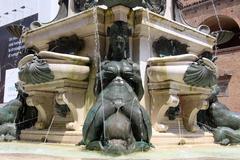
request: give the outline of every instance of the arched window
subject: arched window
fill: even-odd
[[[211,32],[219,31],[222,27],[222,30],[232,31],[234,34],[232,38],[227,42],[219,45],[218,46],[219,49],[227,48],[229,47],[240,46],[240,29],[236,21],[230,17],[222,15],[217,16],[219,17],[219,24],[217,19],[216,16],[213,16],[208,18],[201,23],[202,25],[206,25],[210,27]],[[219,25],[220,22],[221,28],[219,26]]]

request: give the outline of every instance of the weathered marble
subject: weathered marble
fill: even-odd
[[[89,58],[85,57],[81,57],[72,55],[64,55],[59,53],[43,51],[36,56],[32,55],[28,55],[22,59],[21,60],[18,65],[20,69],[19,73],[19,77],[21,81],[25,82],[27,84],[35,84],[49,82],[55,80],[63,79],[80,80],[78,81],[84,80],[88,77],[90,69],[87,65],[89,62]]]
[[[184,54],[186,55],[169,56],[158,58],[159,57],[149,59],[148,62],[147,74],[149,79],[148,82],[148,86],[150,94],[151,104],[152,102],[151,111],[152,115],[151,116],[156,130],[160,132],[164,132],[168,130],[168,126],[164,125],[166,113],[170,107],[176,107],[181,104],[182,115],[181,116],[185,127],[188,131],[197,132],[196,121],[197,114],[199,110],[203,110],[209,108],[206,100],[211,90],[209,85],[198,85],[185,83],[186,72],[189,72],[189,67],[193,64],[200,65],[196,67],[201,69],[204,65],[195,63],[195,61],[199,59],[196,55],[190,54]],[[211,75],[215,76],[216,72],[216,68],[215,64],[204,58],[205,66],[206,67],[210,67],[212,72]],[[204,79],[199,82],[199,84],[204,84],[211,77],[207,74]],[[193,77],[197,79],[197,76]]]

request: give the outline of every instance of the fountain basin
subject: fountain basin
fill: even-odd
[[[151,58],[147,61],[149,66],[147,70],[147,73],[149,80],[150,83],[168,81],[173,81],[183,83],[187,83],[184,79],[186,75],[185,75],[189,67],[198,60],[198,56],[191,54],[183,54],[185,55],[171,56],[166,57],[158,58],[160,57]],[[216,65],[212,62],[209,60],[205,58],[203,58],[203,62],[206,67],[215,73],[217,72]],[[207,78],[209,77],[204,77]]]
[[[188,54],[184,55],[177,56],[161,57],[163,58],[158,57],[150,58],[148,61],[148,65],[151,67],[148,67],[147,71],[148,79],[149,77],[149,82],[160,82],[172,80],[173,81],[184,83],[183,79],[184,77],[185,72],[186,72],[188,67],[198,58],[196,55],[191,54]]]
[[[49,81],[64,79],[74,80],[78,81],[82,81],[87,79],[90,71],[90,69],[88,65],[89,61],[90,61],[88,57],[83,57],[71,55],[64,55],[60,53],[56,53],[47,51],[43,51],[38,54],[39,59],[35,60],[36,59],[34,55],[33,54],[25,56],[21,61],[20,61],[18,66],[20,70],[19,75],[21,80],[26,83],[29,84],[34,84],[41,83]],[[40,80],[42,79],[43,81]]]
[[[24,87],[29,96],[27,97],[26,102],[29,106],[35,106],[38,111],[38,119],[35,125],[35,128],[41,130],[49,127],[53,118],[57,114],[54,109],[56,102],[60,105],[67,105],[70,111],[71,121],[63,125],[67,125],[63,129],[80,130],[86,113],[86,107],[89,107],[84,105],[86,92],[88,85],[88,80],[90,69],[89,65],[90,61],[89,57],[84,57],[73,55],[59,53],[47,51],[41,51],[41,52],[26,56],[19,62],[18,67],[20,68],[19,75],[19,79],[25,83]]]
[[[48,81],[54,80],[67,79],[81,81],[86,80],[89,74],[90,68],[87,66],[76,65],[70,64],[48,64],[49,69],[50,69],[53,76],[54,77],[50,80]],[[29,84],[28,80],[25,79],[20,77],[20,80]],[[38,75],[35,75],[35,79],[39,78],[38,77]],[[40,82],[32,82],[32,84],[35,84]],[[31,82],[30,83],[31,85]]]
[[[84,66],[68,64],[49,64],[49,67],[52,72],[53,72],[54,76],[54,80],[63,79],[68,79],[77,80],[81,81],[87,79],[87,78],[89,74],[90,68],[88,66]]]
[[[149,82],[159,82],[168,81],[170,80],[179,82],[184,83],[183,78],[185,73],[192,62],[186,61],[184,62],[178,62],[166,63],[162,65],[158,66],[152,66],[147,69],[148,79],[149,77]]]
[[[199,129],[195,127],[196,121],[196,116],[199,110],[203,110],[208,108],[208,104],[206,100],[210,93],[210,88],[211,84],[215,82],[216,71],[216,67],[214,63],[209,60],[204,58],[200,59],[195,55],[191,54],[185,54],[181,55],[173,56],[150,58],[148,61],[148,66],[147,71],[149,92],[152,106],[152,122],[157,126],[155,129],[160,132],[166,132],[168,128],[166,124],[165,116],[167,111],[170,107],[177,107],[180,103],[181,107],[182,113],[181,117],[183,120],[184,127],[191,132],[195,132]]]

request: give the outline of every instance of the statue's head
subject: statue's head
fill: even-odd
[[[126,22],[120,21],[115,21],[111,27],[108,27],[107,33],[110,38],[109,41],[109,51],[107,55],[107,59],[110,60],[118,60],[125,59],[129,58],[129,36],[131,35],[131,31],[128,27],[128,25]]]

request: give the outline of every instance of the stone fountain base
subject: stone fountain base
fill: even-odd
[[[1,159],[6,160],[43,160],[41,159],[48,160],[83,160],[96,160],[123,159],[127,160],[128,159],[142,160],[143,158],[146,159],[177,160],[230,160],[237,160],[240,158],[239,151],[239,146],[232,146],[222,147],[218,145],[214,144],[199,145],[171,146],[167,146],[164,148],[156,148],[152,149],[148,152],[140,152],[127,155],[120,156],[118,157],[114,156],[106,155],[101,152],[86,151],[83,147],[79,147],[72,145],[68,145],[44,143],[39,143],[13,142],[11,143],[0,143],[0,149]]]
[[[172,121],[165,121],[168,126],[169,126],[169,130],[168,131],[164,133],[160,133],[156,131],[153,128],[153,135],[151,141],[155,147],[162,147],[171,145],[186,144],[192,145],[207,144],[213,144],[214,140],[212,134],[207,132],[204,132],[200,130],[194,133],[190,132],[187,131],[184,127],[181,118],[177,118],[176,120]],[[32,141],[36,142],[36,141],[40,142],[45,140],[47,134],[47,136],[47,142],[57,143],[72,144],[76,144],[81,141],[82,137],[82,132],[80,131],[67,131],[62,128],[64,127],[59,125],[59,120],[57,117],[58,121],[54,123],[53,126],[48,135],[48,130],[38,130],[33,128],[27,130],[23,130],[21,134],[21,140],[24,141]],[[180,123],[180,131],[181,133],[179,135],[179,121]]]

